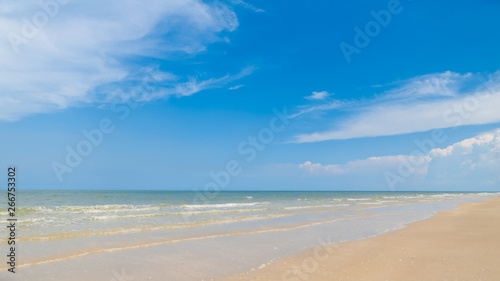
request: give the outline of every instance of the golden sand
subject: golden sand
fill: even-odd
[[[301,254],[280,260],[256,271],[239,275],[227,280],[257,280],[261,281],[278,280],[300,281],[304,280],[323,281],[376,281],[381,280],[386,281],[429,281],[433,280],[448,281],[474,280],[479,281],[500,280],[500,196],[479,202],[461,204],[459,209],[441,212],[430,219],[414,223],[403,229],[391,232],[372,238],[329,245],[324,248],[312,249]]]

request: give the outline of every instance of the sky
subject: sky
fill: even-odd
[[[372,190],[395,191],[500,191],[500,36],[500,2],[495,0],[464,1],[378,0],[367,1],[151,0],[96,1],[52,0],[33,1],[5,0],[0,5],[0,160],[4,168],[14,164],[18,170],[18,183],[25,189],[267,190]]]

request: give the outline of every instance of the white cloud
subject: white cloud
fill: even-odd
[[[248,3],[241,0],[230,0],[230,1],[232,4],[241,6],[245,8],[253,11],[256,12],[260,13],[261,12],[265,12],[265,10],[258,8]]]
[[[316,92],[311,92],[313,93],[309,96],[304,97],[309,100],[323,100],[331,95],[331,94],[326,91],[322,91],[318,92],[314,91]]]
[[[109,0],[70,1],[49,13],[48,21],[28,34],[22,32],[28,30],[22,18],[32,21],[34,15],[47,14],[37,2],[7,0],[2,2],[0,13],[0,62],[2,66],[0,70],[0,120],[15,120],[30,114],[95,102],[96,88],[109,84],[127,81],[138,66],[131,63],[138,58],[147,57],[158,59],[176,59],[192,56],[206,49],[208,43],[227,40],[223,33],[233,31],[239,26],[236,15],[229,7],[214,1],[209,4],[199,0],[150,0],[146,1],[128,0],[118,2]],[[180,96],[189,95],[197,91],[220,85],[227,81],[234,81],[234,77],[228,76],[216,79],[210,78],[200,81],[194,79],[183,81],[173,73],[164,73],[160,80],[167,83],[172,88],[178,88]],[[25,43],[15,44],[8,38],[20,38]],[[171,90],[157,92],[157,96],[171,94]],[[47,0],[42,2],[57,3],[52,0]]]
[[[326,91],[314,91],[311,95],[303,97],[308,100],[312,102],[309,104],[299,106],[300,110],[295,113],[290,115],[289,118],[294,118],[298,117],[302,115],[318,115],[326,111],[342,107],[344,103],[330,98],[333,94],[329,93]]]
[[[243,69],[242,71],[235,75],[227,75],[223,77],[216,79],[210,79],[202,81],[198,81],[194,78],[191,78],[188,82],[179,84],[176,88],[177,96],[188,96],[193,94],[202,90],[213,88],[218,88],[223,86],[229,83],[251,74],[255,69],[254,67],[250,66]]]
[[[345,104],[339,101],[334,100],[332,101],[328,101],[327,103],[312,105],[302,106],[300,111],[289,116],[289,118],[294,118],[307,114],[313,114],[313,113],[317,115],[319,113],[330,110],[340,108]]]
[[[472,154],[476,150],[482,149],[486,148],[487,152],[492,152],[496,153],[500,152],[500,130],[496,130],[496,131],[485,133],[475,137],[466,139],[462,141],[453,144],[443,149],[439,148],[434,149],[429,152],[432,157],[447,157],[458,154],[465,155]]]
[[[396,98],[414,98],[448,96],[455,96],[469,79],[473,78],[473,75],[470,73],[462,75],[454,72],[446,71],[447,72],[424,75],[403,81],[401,86],[387,92],[385,97]]]
[[[429,153],[433,158],[432,166],[430,164],[428,178],[429,186],[433,185],[438,186],[447,185],[464,186],[471,190],[477,189],[494,190],[500,187],[500,157],[500,129],[490,132],[452,144],[444,149],[435,149]]]
[[[363,175],[363,178],[386,179],[389,173],[390,177],[387,183],[387,187],[393,187],[392,183],[399,184],[405,183],[409,179],[421,178],[420,186],[426,189],[433,188],[469,189],[470,190],[482,188],[491,189],[500,183],[500,176],[498,172],[500,168],[500,129],[490,132],[484,133],[472,138],[468,138],[444,148],[434,148],[427,155],[423,155],[420,151],[411,155],[404,155],[372,157],[366,159],[351,161],[344,164],[330,164],[326,165],[309,161],[297,166],[311,176],[350,176]]]
[[[187,82],[180,82],[179,77],[170,73],[165,73],[160,71],[156,68],[145,68],[133,76],[138,77],[127,77],[133,83],[126,83],[122,85],[114,83],[100,88],[98,92],[103,92],[106,94],[100,99],[95,100],[103,104],[108,103],[124,103],[131,99],[135,102],[146,102],[171,96],[181,97],[190,96],[198,92],[209,89],[220,88],[234,81],[251,74],[255,68],[251,66],[245,68],[238,73],[233,75],[228,74],[219,78],[212,78],[201,80],[195,77],[189,77]],[[145,84],[144,88],[141,84]]]
[[[445,128],[466,125],[486,124],[500,122],[500,73],[491,74],[484,83],[480,83],[481,76],[469,74],[462,75],[449,72],[438,74],[426,75],[405,81],[397,88],[386,92],[373,100],[365,102],[344,102],[338,104],[349,108],[354,113],[348,117],[344,117],[334,123],[336,129],[308,134],[303,134],[296,136],[294,142],[300,143],[324,141],[329,140],[394,135],[428,131],[434,129]]]
[[[229,90],[235,90],[240,88],[244,86],[244,84],[240,84],[242,85],[238,85],[230,87],[229,86]]]
[[[333,165],[335,164],[328,165],[324,165],[317,163],[313,163],[309,161],[307,161],[302,164],[299,165],[299,168],[308,170],[309,171],[313,173],[318,173],[339,174],[343,174],[347,172],[347,170],[341,165]]]
[[[335,164],[323,165],[319,163],[312,163],[309,161],[299,165],[300,169],[306,170],[312,174],[319,175],[331,175],[354,174],[364,174],[376,172],[383,175],[384,170],[397,169],[402,162],[416,161],[420,164],[415,167],[414,175],[421,175],[425,176],[427,173],[428,164],[431,162],[432,158],[428,156],[423,156],[410,159],[410,156],[402,155],[397,155],[395,156],[391,156],[371,157],[366,159],[351,161],[344,164]]]
[[[433,149],[431,152],[431,156],[436,157],[445,157],[451,155],[453,151],[453,146],[448,146],[448,147],[443,149],[439,148]]]

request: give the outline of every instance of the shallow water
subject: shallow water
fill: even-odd
[[[97,257],[105,253],[118,252],[138,252],[138,255],[154,252],[159,259],[173,259],[174,263],[185,259],[182,249],[197,254],[188,258],[184,263],[202,263],[208,257],[218,256],[219,260],[228,260],[228,267],[215,270],[211,267],[205,272],[182,274],[171,280],[199,280],[204,277],[217,278],[257,267],[279,257],[283,257],[311,247],[317,247],[321,237],[331,243],[374,236],[384,232],[400,228],[405,224],[427,218],[437,211],[453,209],[456,203],[479,200],[496,194],[486,193],[345,192],[222,192],[209,199],[193,192],[159,191],[20,191],[18,195],[17,210],[20,271],[31,272],[48,264],[62,264],[70,260],[75,269],[79,267],[77,261]],[[101,266],[119,268],[122,261],[118,260],[108,264],[103,261]],[[233,245],[221,253],[215,248]],[[0,213],[5,222],[7,213]],[[206,249],[206,245],[213,245],[214,248]]]

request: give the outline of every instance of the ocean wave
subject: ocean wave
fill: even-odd
[[[51,223],[57,221],[55,218],[39,217],[35,218],[26,218],[20,219],[18,220],[19,224],[30,224],[47,223]]]
[[[197,222],[186,224],[157,225],[153,225],[137,227],[113,228],[105,229],[88,229],[88,231],[74,230],[47,235],[38,236],[38,233],[31,233],[37,236],[26,235],[18,240],[21,241],[42,241],[64,239],[80,237],[85,237],[109,235],[137,233],[151,231],[155,231],[175,229],[182,229],[200,227],[204,226],[228,224],[238,222],[253,221],[257,220],[283,217],[289,215],[283,214],[267,214],[269,215],[253,216],[249,216],[237,218],[228,218]],[[7,240],[0,237],[0,244]]]
[[[335,199],[331,199],[331,201],[336,202],[344,202],[361,201],[366,201],[375,200],[375,198],[337,198]]]
[[[355,204],[362,205],[379,205],[383,203],[380,202],[360,202]]]
[[[283,207],[283,209],[288,210],[308,209],[313,208],[324,208],[335,207],[350,206],[350,204],[332,204],[328,205],[313,205],[299,206]]]
[[[170,212],[159,213],[143,214],[118,215],[108,215],[94,216],[87,218],[90,220],[107,221],[111,220],[128,219],[149,218],[153,217],[174,216],[189,216],[193,215],[218,214],[242,213],[253,212],[258,212],[267,210],[265,207],[260,209],[248,209],[216,210],[196,211],[174,212],[170,213]]]
[[[147,205],[94,205],[90,206],[59,206],[47,207],[43,206],[33,207],[20,207],[18,210],[18,215],[41,214],[74,214],[103,213],[108,213],[131,212],[142,212],[155,211],[161,209],[157,206]]]
[[[195,215],[214,214],[218,214],[237,213],[256,212],[264,211],[269,210],[266,208],[262,208],[258,209],[246,209],[226,210],[214,210],[200,211],[180,212],[176,213],[172,213],[172,214],[179,215]]]
[[[420,199],[424,197],[425,195],[420,194],[422,195],[408,196],[401,196],[398,198],[405,199]]]
[[[133,219],[140,218],[155,217],[163,215],[159,213],[154,213],[152,214],[142,214],[122,215],[110,215],[94,216],[87,218],[90,220],[108,220],[127,219]]]
[[[229,208],[244,207],[255,206],[264,205],[268,205],[271,203],[267,202],[255,202],[251,203],[233,203],[213,204],[192,205],[182,205],[182,208],[189,209],[196,209],[215,208]]]

